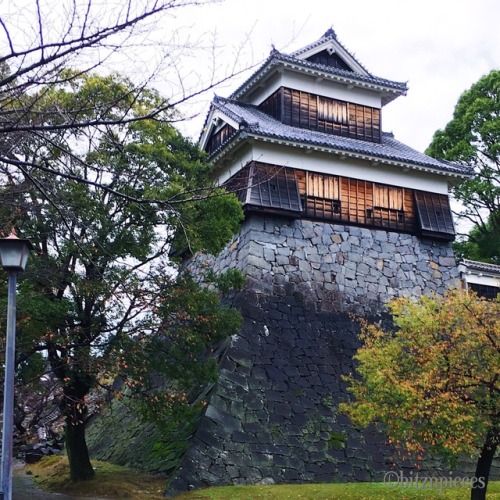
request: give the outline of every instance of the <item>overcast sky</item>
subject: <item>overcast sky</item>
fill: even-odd
[[[385,107],[382,114],[384,131],[393,131],[397,139],[421,151],[427,147],[436,129],[444,127],[451,118],[458,97],[484,74],[500,67],[500,2],[496,0],[296,0],[226,0],[219,4],[179,10],[175,23],[189,30],[193,38],[203,33],[217,31],[219,70],[222,74],[226,65],[233,63],[236,49],[249,34],[238,63],[242,66],[260,61],[268,56],[272,43],[280,51],[287,53],[306,45],[321,37],[329,27],[333,27],[341,43],[374,75],[398,81],[407,81],[409,88],[408,95],[400,97]],[[201,114],[183,127],[188,134],[197,138],[213,92],[197,102],[195,110]],[[228,96],[242,81],[243,75],[216,91],[219,95]],[[204,60],[202,56],[195,62],[198,68],[204,68]]]

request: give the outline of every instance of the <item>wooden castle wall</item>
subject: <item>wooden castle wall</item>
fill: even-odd
[[[366,141],[375,142],[381,142],[381,113],[380,109],[321,96],[297,90],[281,87],[264,101],[259,107],[264,112],[285,124],[293,126]]]
[[[255,162],[252,162],[226,183],[227,190],[236,192],[248,211],[266,211],[272,213],[287,213],[293,216],[332,221],[395,230],[450,240],[454,239],[455,232],[448,197],[442,194],[432,193],[356,179]]]

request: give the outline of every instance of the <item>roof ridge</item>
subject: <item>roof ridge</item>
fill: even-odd
[[[291,53],[290,56],[294,57],[299,55],[329,40],[333,40],[344,50],[350,55],[353,59],[369,76],[373,76],[371,72],[356,58],[353,52],[349,50],[341,43],[336,34],[332,26],[317,40]]]
[[[330,37],[336,39],[337,39],[336,33],[335,32],[333,28],[333,26],[332,26],[324,33],[323,37],[326,38]]]

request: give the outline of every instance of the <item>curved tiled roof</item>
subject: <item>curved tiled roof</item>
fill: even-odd
[[[476,261],[464,259],[460,262],[469,270],[473,270],[481,272],[489,273],[497,275],[500,275],[500,265],[498,265],[487,263]]]
[[[305,60],[298,59],[292,56],[273,51],[269,57],[255,73],[242,84],[231,94],[231,98],[235,99],[239,98],[250,88],[257,82],[269,73],[275,67],[282,65],[288,65],[304,72],[315,72],[320,73],[342,81],[357,82],[360,86],[371,87],[384,87],[395,93],[394,97],[384,100],[384,105],[398,95],[403,94],[407,91],[407,86],[406,82],[397,82],[369,75],[364,75],[354,72]]]
[[[292,56],[282,54],[278,54],[275,59],[292,63],[299,64],[305,68],[317,69],[329,74],[341,76],[355,80],[381,86],[388,87],[404,92],[407,90],[407,86],[405,82],[397,82],[367,74],[367,76],[357,73],[339,68],[311,62],[307,60],[298,60]]]
[[[407,86],[406,82],[398,82],[374,76],[369,72],[362,65],[338,40],[333,29],[329,29],[320,39],[296,51],[289,55],[281,53],[277,50],[273,48],[270,55],[262,65],[244,82],[231,94],[231,98],[238,99],[242,97],[246,92],[275,68],[279,66],[287,66],[307,74],[312,73],[344,82],[348,82],[356,84],[362,87],[366,87],[382,89],[385,89],[391,93],[383,97],[383,104],[386,104],[401,94],[405,94],[407,90]],[[364,74],[318,63],[303,59],[300,56],[311,49],[318,47],[328,41],[332,41],[339,47],[347,53],[365,73]]]
[[[381,143],[372,142],[333,135],[327,133],[286,125],[263,112],[253,105],[240,103],[234,100],[216,97],[212,106],[240,125],[236,135],[232,137],[231,142],[235,141],[244,134],[263,139],[297,143],[307,146],[335,150],[340,152],[353,153],[373,158],[406,164],[409,167],[422,167],[446,174],[461,176],[468,176],[472,174],[471,168],[441,160],[435,159],[413,149],[395,139],[391,133],[383,133]],[[226,145],[222,146],[212,154],[212,158],[222,151]]]

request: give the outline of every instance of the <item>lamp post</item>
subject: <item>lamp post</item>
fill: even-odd
[[[32,245],[27,239],[18,239],[14,232],[8,238],[0,238],[0,258],[2,266],[9,274],[8,291],[7,321],[5,367],[2,444],[1,473],[1,499],[12,500],[12,470],[13,436],[14,390],[15,358],[16,289],[17,273],[25,270]]]

